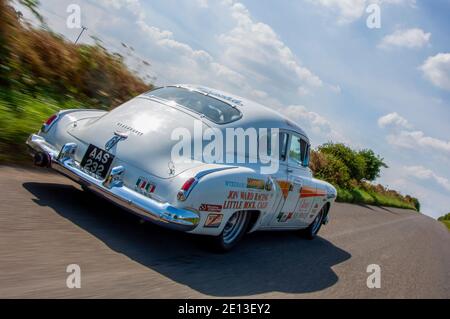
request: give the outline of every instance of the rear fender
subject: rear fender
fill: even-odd
[[[219,235],[225,226],[227,220],[237,211],[245,211],[256,212],[257,216],[252,218],[251,232],[256,230],[262,217],[271,212],[275,196],[276,188],[267,186],[269,178],[254,171],[253,169],[245,167],[236,167],[232,169],[227,169],[215,172],[202,177],[192,190],[185,202],[179,204],[199,212],[201,220],[199,226],[192,232],[201,234],[214,235]],[[208,227],[207,221],[213,216],[218,214],[222,215],[220,224]]]

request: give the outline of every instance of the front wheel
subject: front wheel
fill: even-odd
[[[312,223],[305,229],[299,230],[299,234],[303,237],[310,240],[314,239],[317,235],[322,225],[327,213],[327,206],[325,205],[320,211]]]
[[[216,251],[224,252],[229,251],[240,241],[245,234],[249,224],[250,220],[250,213],[245,211],[238,211],[233,214],[227,222],[222,232],[219,236],[213,237],[213,244]]]

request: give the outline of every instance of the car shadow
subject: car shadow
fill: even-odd
[[[92,194],[80,190],[72,185],[28,182],[23,184],[24,188],[34,195],[36,204],[52,208],[55,212],[88,232],[103,242],[111,249],[161,274],[170,279],[207,295],[221,297],[245,296],[272,292],[295,293],[305,293],[323,290],[337,283],[339,279],[332,269],[332,267],[349,259],[352,255],[320,237],[312,241],[304,240],[291,232],[257,232],[249,235],[231,252],[224,254],[216,254],[205,249],[205,237],[192,235],[164,229],[149,223],[141,224],[138,218],[105,200]]]

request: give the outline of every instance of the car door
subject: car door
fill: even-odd
[[[287,164],[287,157],[289,136],[288,132],[282,131],[280,129],[279,136],[279,167],[277,172],[271,176],[276,184],[276,188],[278,191],[274,193],[273,204],[270,210],[271,214],[266,215],[263,220],[262,224],[267,227],[272,227],[276,218],[278,214],[282,209],[286,201],[289,190],[289,184],[287,174],[288,167]]]
[[[307,150],[305,146],[308,146],[307,142],[304,144],[306,140],[299,134],[290,132],[289,137],[286,166],[282,167],[280,165],[280,171],[286,168],[286,180],[277,180],[283,194],[284,200],[283,204],[272,220],[272,225],[278,227],[293,227],[297,226],[301,223],[299,219],[299,214],[296,213],[300,211],[299,205],[301,205],[300,200],[301,191],[303,186],[307,185],[309,186],[311,181],[306,178],[308,168],[303,166],[305,162]]]
[[[302,226],[300,227],[308,226],[311,218],[311,211],[315,204],[317,196],[317,188],[315,183],[313,180],[311,171],[309,168],[310,145],[306,139],[300,135],[294,137],[299,141],[294,143],[296,147],[290,155],[295,156],[295,161],[290,161],[288,173],[292,179],[301,185],[297,192],[298,199],[297,204],[294,210],[294,214],[292,224],[294,226]],[[298,144],[300,144],[300,157],[296,152],[298,149]]]

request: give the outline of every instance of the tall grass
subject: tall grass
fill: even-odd
[[[29,134],[38,130],[45,119],[60,109],[77,108],[97,108],[110,109],[138,94],[151,89],[153,85],[145,83],[126,67],[121,56],[110,52],[99,45],[77,45],[46,29],[36,28],[26,23],[11,5],[10,0],[0,0],[0,163],[20,161],[26,157],[26,149],[24,142]]]
[[[16,92],[8,92],[2,91],[0,94],[0,163],[5,162],[21,162],[28,159],[26,150],[25,141],[30,133],[38,131],[43,122],[51,115],[61,109],[71,109],[83,107],[79,102],[72,99],[67,99],[64,101],[57,101],[49,97],[41,96],[33,97],[27,94]]]

